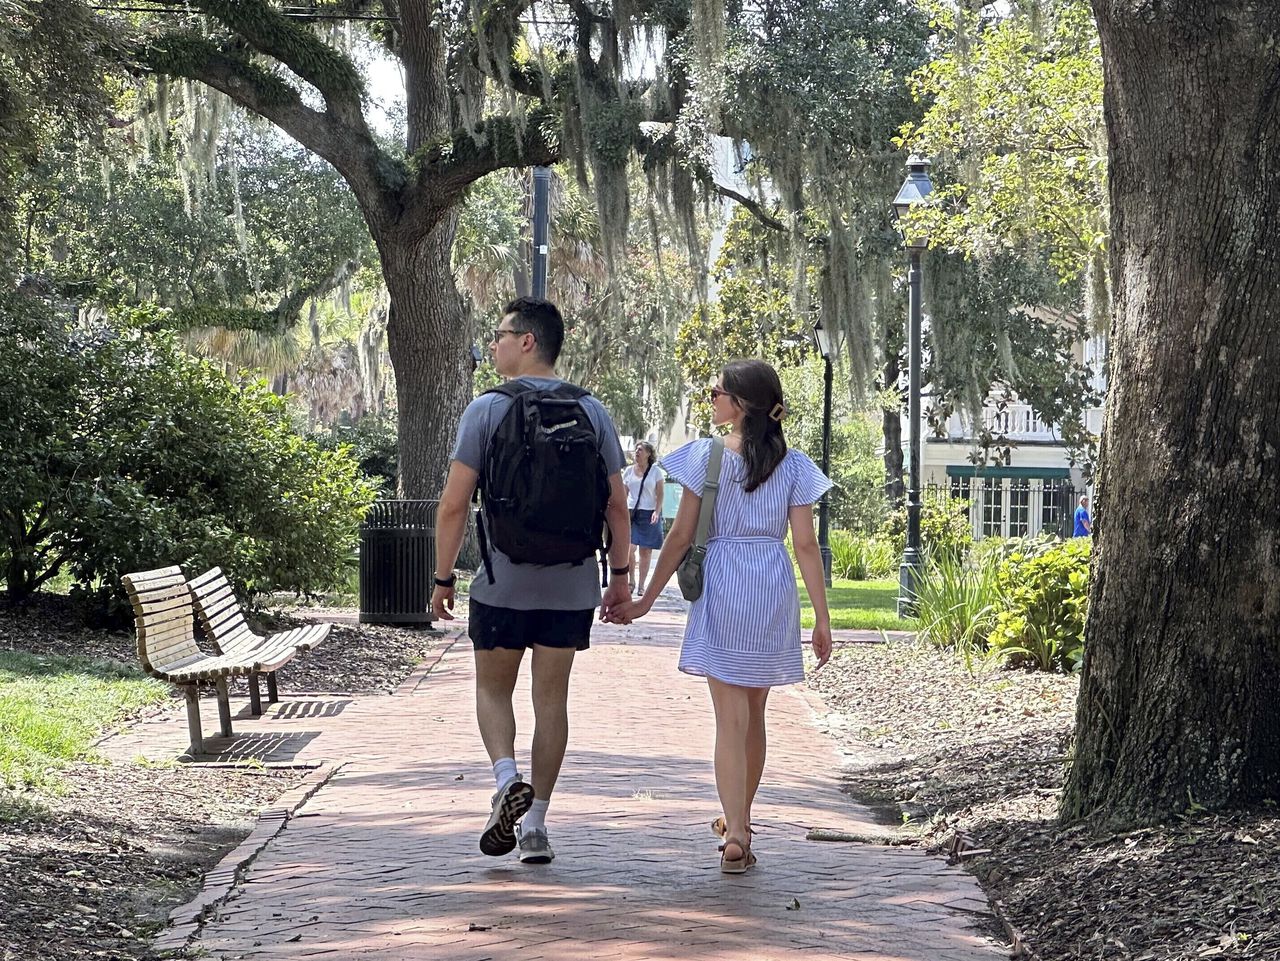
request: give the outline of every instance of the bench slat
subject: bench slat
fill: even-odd
[[[228,608],[238,606],[238,602],[229,587],[224,590],[212,595],[199,592],[193,592],[194,596],[209,614],[210,618],[218,612]]]
[[[204,588],[209,584],[216,582],[220,579],[225,582],[226,578],[224,573],[220,567],[216,566],[188,582],[193,591]]]
[[[148,660],[153,663],[171,660],[178,656],[198,655],[203,656],[212,656],[201,650],[195,642],[193,636],[188,634],[175,636],[160,644],[154,645],[146,645],[145,649]]]
[[[234,632],[239,625],[245,623],[242,613],[238,605],[224,611],[215,617],[207,616],[206,612],[201,611],[201,622],[207,632],[215,639]]]
[[[161,583],[175,583],[183,577],[180,567],[174,566],[144,572],[140,572],[123,575],[122,579],[125,583],[127,588],[133,590],[143,590],[153,585]]]
[[[140,641],[144,642],[149,649],[154,649],[164,645],[176,638],[190,637],[194,640],[192,625],[189,618],[185,620],[176,619],[170,622],[153,626],[143,625],[135,629]]]
[[[167,615],[177,612],[186,613],[190,611],[192,602],[189,593],[182,596],[155,601],[137,600],[133,602],[135,616],[149,619],[156,618],[163,618]]]

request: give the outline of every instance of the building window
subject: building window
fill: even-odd
[[[1024,478],[1014,478],[1010,480],[1009,497],[1009,537],[1023,537],[1029,533],[1030,519],[1030,498],[1031,490],[1029,480]]]
[[[1003,506],[1003,478],[987,478],[983,480],[982,513],[982,536],[986,537],[993,536],[998,537],[1003,536],[1004,511]]]
[[[1062,503],[1065,496],[1066,482],[1060,479],[1045,479],[1043,486],[1041,510],[1041,531],[1049,533],[1059,533],[1062,519]]]
[[[971,501],[971,478],[954,476],[950,478],[950,498]]]

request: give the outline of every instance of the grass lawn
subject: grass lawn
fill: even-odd
[[[85,659],[37,655],[0,651],[0,789],[25,787],[50,788],[56,784],[56,768],[84,755],[91,740],[113,723],[141,707],[162,701],[168,694],[167,686],[130,667]]]
[[[897,580],[889,579],[858,581],[835,579],[827,594],[833,629],[854,629],[915,630],[915,619],[899,619],[896,610],[899,586]],[[813,627],[813,610],[803,583],[798,580],[801,608],[802,627]]]

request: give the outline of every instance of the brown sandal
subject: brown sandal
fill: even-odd
[[[733,837],[726,837],[724,843],[719,848],[721,854],[720,869],[722,873],[731,874],[738,874],[745,873],[750,867],[756,863],[756,859],[747,844]],[[730,858],[725,854],[727,847],[731,844],[737,845],[742,853],[738,858]]]

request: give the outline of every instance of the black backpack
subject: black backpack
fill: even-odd
[[[550,564],[581,563],[601,549],[610,490],[599,436],[581,400],[590,393],[577,385],[562,383],[549,388],[540,388],[515,380],[487,391],[513,398],[490,440],[476,490],[482,497],[483,511],[477,513],[479,546],[490,583],[494,580],[488,548],[489,541],[515,563]]]

